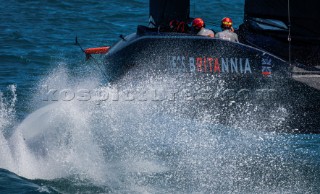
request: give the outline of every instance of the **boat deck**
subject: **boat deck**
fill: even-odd
[[[292,75],[293,79],[297,81],[305,84],[309,86],[318,90],[320,90],[320,66],[316,66],[314,67],[294,67],[292,71]]]

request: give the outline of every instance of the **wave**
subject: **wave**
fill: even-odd
[[[59,193],[52,189],[45,186],[40,186],[27,179],[20,177],[19,176],[4,169],[0,169],[0,192],[7,193],[55,193]]]

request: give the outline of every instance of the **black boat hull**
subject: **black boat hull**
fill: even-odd
[[[256,82],[262,80],[272,80],[286,78],[290,77],[289,65],[283,60],[269,53],[243,44],[217,39],[179,34],[165,33],[160,34],[156,33],[149,35],[141,35],[133,34],[120,41],[112,47],[106,56],[107,71],[111,80],[119,78],[127,72],[130,68],[142,65],[145,72],[149,72],[153,71],[156,72],[160,71],[169,74],[190,74],[199,76],[208,74],[227,79],[239,78],[248,80],[252,79]]]
[[[271,54],[244,44],[209,38],[179,34],[154,32],[145,34],[133,34],[126,37],[111,48],[105,57],[106,70],[110,83],[117,83],[125,77],[130,77],[130,85],[139,85],[140,80],[155,79],[166,89],[174,87],[183,95],[183,91],[188,90],[188,97],[192,96],[192,100],[183,98],[183,102],[169,100],[162,103],[167,111],[183,116],[217,122],[222,124],[239,126],[239,120],[249,124],[253,118],[260,125],[252,127],[265,130],[274,130],[319,133],[317,128],[320,119],[315,110],[311,113],[299,111],[309,107],[317,109],[320,99],[319,91],[294,80],[291,75],[291,68],[287,62]],[[171,84],[167,85],[166,79],[170,79]],[[307,91],[308,95],[300,96]]]

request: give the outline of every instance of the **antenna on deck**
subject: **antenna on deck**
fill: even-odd
[[[291,50],[291,19],[290,4],[290,0],[288,0],[288,38],[289,46],[288,50],[289,54],[289,63],[290,67],[292,65]]]

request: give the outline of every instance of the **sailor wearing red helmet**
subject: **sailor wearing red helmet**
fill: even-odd
[[[200,18],[195,18],[192,23],[192,26],[194,33],[201,36],[214,37],[214,32],[211,30],[205,28],[205,24],[203,20]]]
[[[222,32],[218,32],[215,37],[218,38],[231,41],[238,42],[238,36],[235,32],[234,34],[234,28],[233,30],[232,24],[233,24],[231,19],[227,17],[226,17],[221,20],[221,27],[223,31]]]

